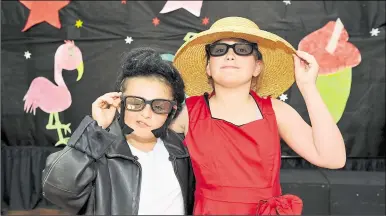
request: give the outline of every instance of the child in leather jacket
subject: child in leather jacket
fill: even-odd
[[[43,174],[43,194],[46,199],[72,214],[103,215],[158,215],[162,214],[175,215],[192,214],[194,187],[194,178],[190,158],[187,150],[183,143],[183,137],[168,128],[169,124],[177,117],[181,110],[185,97],[183,80],[177,70],[168,62],[163,60],[157,52],[149,48],[140,48],[130,51],[124,55],[117,81],[117,92],[110,92],[99,97],[92,105],[92,117],[86,116],[69,140],[67,145],[64,149],[49,156]]]

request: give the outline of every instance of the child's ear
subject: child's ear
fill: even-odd
[[[259,60],[257,60],[256,63],[255,67],[255,71],[253,73],[253,77],[257,77],[262,71],[264,67],[263,63]]]
[[[211,77],[211,73],[209,65],[209,60],[208,63],[206,67],[206,72],[209,77]]]

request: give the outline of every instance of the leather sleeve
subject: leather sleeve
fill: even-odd
[[[75,214],[79,213],[87,202],[94,187],[94,181],[96,176],[95,161],[101,157],[114,140],[114,135],[109,134],[106,130],[103,130],[91,117],[86,116],[80,124],[69,140],[67,146],[62,150],[52,154],[47,158],[45,168],[43,172],[42,182],[43,186],[43,195],[46,199],[70,213]]]
[[[190,169],[189,176],[189,183],[190,193],[188,199],[189,197],[188,206],[188,210],[187,214],[189,215],[193,215],[194,211],[195,196],[196,184],[196,180],[193,169],[192,165],[190,162],[189,171]]]

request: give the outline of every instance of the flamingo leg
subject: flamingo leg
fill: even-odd
[[[60,121],[59,117],[59,113],[55,112],[57,113],[50,113],[49,118],[48,124],[46,125],[46,129],[56,129],[57,131],[59,140],[56,142],[55,146],[64,145],[66,145],[68,141],[69,137],[63,137],[62,128],[64,131],[64,135],[68,134],[66,133],[71,133],[71,131],[70,127],[71,123],[67,124],[62,124]]]
[[[71,131],[70,127],[71,123],[65,124],[63,124],[60,122],[59,113],[55,113],[54,115],[55,119],[55,124],[57,127],[58,128],[63,129],[64,131],[64,135],[67,135],[67,133],[71,133]]]
[[[60,121],[59,117],[59,113],[55,113],[54,115],[55,121],[55,125],[57,129],[58,133],[58,135],[59,139],[55,145],[56,146],[62,145],[66,145],[70,137],[63,137],[62,131],[61,130],[63,129],[66,136],[67,133],[71,133],[71,131],[70,127],[71,123],[67,124],[62,124]]]
[[[46,129],[49,130],[56,129],[56,128],[53,124],[53,119],[54,113],[50,113],[49,116],[48,124],[46,125]]]

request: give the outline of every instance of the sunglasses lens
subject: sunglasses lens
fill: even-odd
[[[152,104],[152,108],[155,113],[162,114],[167,114],[171,111],[172,107],[172,103],[170,101],[164,100],[156,100],[158,99],[154,100]]]
[[[142,110],[145,104],[145,103],[142,99],[134,97],[127,97],[126,100],[126,108],[129,110],[134,111],[138,111]]]
[[[232,45],[222,44],[213,44],[209,46],[209,51],[211,56],[220,56],[225,55],[228,50],[229,47],[232,47]],[[251,44],[245,44],[239,43],[234,45],[234,52],[239,55],[243,56],[250,55],[253,51],[253,45]]]
[[[248,55],[252,53],[253,52],[253,48],[251,44],[236,44],[235,47],[235,53],[237,53],[239,55]]]
[[[227,46],[224,44],[215,44],[211,46],[210,47],[210,54],[213,56],[219,56],[224,55],[227,51]]]

